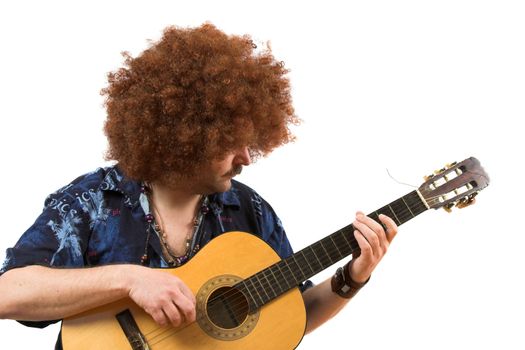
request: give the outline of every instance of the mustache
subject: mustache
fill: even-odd
[[[237,165],[228,172],[227,171],[226,176],[230,176],[231,177],[241,174],[243,167],[242,165]]]

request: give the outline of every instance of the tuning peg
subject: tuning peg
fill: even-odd
[[[473,200],[464,200],[459,202],[456,206],[457,208],[462,209],[467,207],[475,203],[475,202],[474,198]]]
[[[452,207],[453,208],[455,204],[453,203],[448,203],[447,205],[443,206],[443,209],[449,213],[453,212],[452,211]]]
[[[464,198],[460,200],[459,200],[457,204],[456,205],[457,208],[462,209],[468,206],[469,205],[469,201],[468,198]]]
[[[424,180],[427,181],[436,175],[432,174],[429,174],[431,175],[424,176]]]
[[[478,192],[475,192],[473,193],[467,197],[464,198],[459,201],[456,206],[457,207],[461,209],[469,206],[475,203],[475,196],[476,196]]]
[[[453,162],[451,163],[447,163],[445,167],[447,168],[445,169],[449,169],[451,168],[457,164],[457,162]]]
[[[445,168],[441,168],[443,169],[435,170],[434,173],[435,174],[437,175],[442,173],[446,171],[447,169]]]

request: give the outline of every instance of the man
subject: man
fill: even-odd
[[[209,23],[195,29],[167,28],[162,38],[134,59],[126,53],[125,67],[108,75],[109,85],[101,92],[106,96],[107,118],[105,130],[109,143],[107,158],[116,161],[116,165],[84,175],[47,197],[43,212],[13,248],[8,249],[0,280],[0,317],[19,320],[29,325],[40,327],[64,318],[128,296],[159,324],[177,327],[196,321],[195,296],[182,279],[148,267],[177,267],[186,263],[208,242],[224,232],[233,231],[249,232],[263,239],[284,259],[293,253],[280,221],[269,204],[250,188],[231,179],[255,158],[269,154],[273,149],[294,140],[287,126],[297,122],[292,105],[287,70],[272,55],[269,49],[256,53],[249,37],[228,36]],[[382,215],[380,224],[358,212],[353,223],[361,254],[341,270],[341,275],[314,286],[307,282],[301,285],[307,313],[307,332],[312,331],[335,315],[369,278],[397,232],[395,222]]]

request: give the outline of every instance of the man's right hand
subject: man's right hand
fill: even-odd
[[[150,268],[142,267],[137,267],[137,271],[132,276],[129,291],[129,297],[146,312],[161,326],[165,326],[170,323],[175,327],[194,322],[196,318],[196,299],[189,287],[179,278],[171,274]]]

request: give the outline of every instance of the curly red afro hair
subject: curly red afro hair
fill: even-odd
[[[105,159],[117,161],[121,169],[131,178],[144,181],[154,181],[168,175],[193,176],[206,164],[215,159],[219,159],[229,151],[243,147],[249,147],[252,157],[265,156],[274,149],[293,140],[289,125],[299,123],[292,106],[289,81],[283,64],[274,58],[269,48],[257,53],[250,36],[229,36],[211,24],[207,23],[197,28],[169,27],[165,29],[162,38],[135,58],[124,52],[124,67],[108,74],[108,86],[100,92],[106,99],[107,117],[104,130],[110,144]]]

